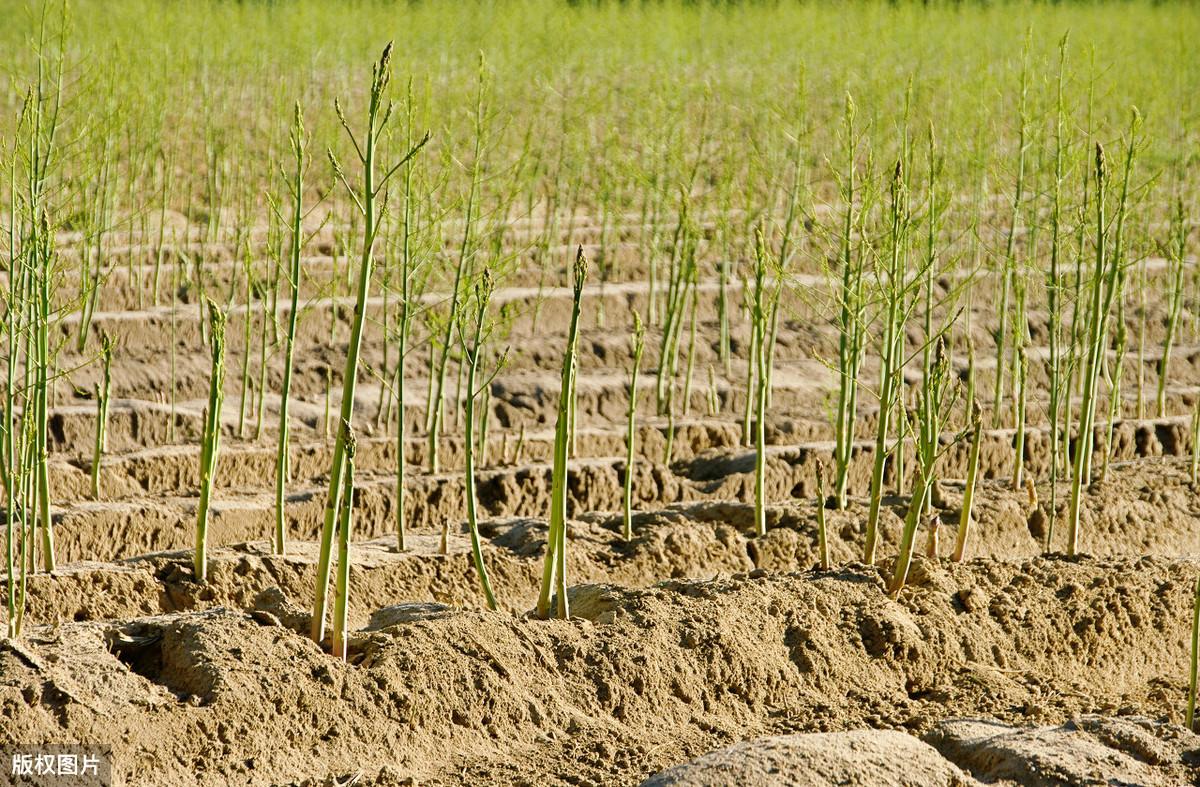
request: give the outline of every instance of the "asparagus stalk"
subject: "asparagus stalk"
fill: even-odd
[[[638,394],[638,376],[644,348],[645,327],[638,312],[633,311],[634,329],[631,341],[632,349],[632,363],[629,386],[629,400],[627,414],[626,462],[625,466],[623,536],[626,541],[632,540],[632,502],[636,430],[635,426]]]
[[[338,527],[338,557],[332,632],[332,654],[343,661],[347,660],[347,645],[346,640],[351,562],[350,547],[353,525],[354,465],[356,450],[356,441],[349,424],[343,424],[343,430],[346,435],[344,478],[342,485],[342,499]]]
[[[537,616],[545,620],[550,614],[552,592],[558,592],[557,617],[565,619],[569,617],[569,605],[567,596],[566,519],[569,427],[574,407],[574,388],[578,327],[583,286],[587,275],[587,261],[581,245],[577,251],[574,267],[573,304],[562,368],[560,394],[557,415],[553,461],[551,501],[549,528],[542,580],[537,606]]]
[[[101,460],[103,453],[107,452],[107,427],[111,389],[111,366],[113,341],[107,333],[102,333],[101,340],[102,379],[95,389],[95,395],[97,403],[97,413],[96,432],[91,473],[91,492],[93,499],[100,499]]]
[[[428,134],[378,180],[376,170],[377,146],[391,115],[389,106],[384,108],[383,99],[391,77],[390,62],[393,45],[389,42],[373,72],[367,112],[367,125],[361,144],[346,121],[339,103],[334,103],[339,119],[352,142],[363,169],[363,181],[360,189],[351,188],[337,159],[330,153],[335,175],[345,188],[364,220],[362,245],[356,294],[356,302],[343,378],[338,434],[334,445],[319,553],[311,630],[312,639],[319,643],[324,640],[328,589],[333,538],[342,501],[342,484],[347,444],[353,423],[354,403],[362,338],[374,259],[374,248],[379,230],[378,196],[392,175],[428,142]]]
[[[224,396],[223,389],[225,374],[225,336],[226,316],[211,299],[207,299],[209,326],[208,332],[211,366],[208,402],[205,414],[200,460],[200,487],[198,504],[194,560],[194,575],[197,582],[204,583],[207,579],[207,532],[212,492],[215,482],[221,430],[221,408]]]

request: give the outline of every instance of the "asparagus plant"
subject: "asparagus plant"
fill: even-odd
[[[209,326],[208,336],[211,365],[207,406],[204,413],[204,422],[200,458],[200,483],[194,558],[194,576],[196,581],[202,583],[207,581],[207,532],[212,493],[215,484],[221,429],[221,409],[224,396],[223,389],[225,374],[225,336],[226,316],[212,299],[207,299]]]
[[[751,344],[753,351],[752,363],[756,371],[754,392],[755,412],[754,428],[755,468],[754,492],[755,496],[755,530],[758,535],[766,535],[766,449],[765,426],[767,410],[767,391],[769,386],[768,363],[769,347],[767,337],[770,307],[768,302],[767,285],[768,256],[762,231],[756,232],[752,320],[753,337]]]
[[[100,499],[101,458],[108,449],[107,429],[111,392],[111,369],[112,353],[114,344],[112,339],[105,331],[101,336],[101,357],[102,371],[101,382],[96,385],[94,392],[97,405],[96,431],[91,472],[91,494],[94,499]]]
[[[238,406],[238,416],[237,439],[244,439],[246,435],[245,429],[252,402],[251,381],[251,353],[253,329],[253,308],[256,300],[255,295],[256,286],[253,254],[251,250],[249,236],[244,236],[242,242],[242,254],[244,287],[243,292],[244,302],[243,315],[242,360]]]
[[[355,396],[362,339],[380,217],[378,198],[392,176],[429,141],[428,133],[378,179],[376,169],[379,142],[391,117],[391,104],[384,101],[391,74],[392,43],[388,43],[373,70],[366,115],[366,128],[361,140],[353,132],[342,111],[340,102],[335,103],[338,119],[349,138],[362,167],[362,182],[358,189],[351,186],[339,161],[330,150],[329,156],[336,178],[344,187],[363,221],[363,234],[352,326],[343,375],[338,434],[333,449],[320,543],[311,631],[312,638],[319,643],[324,639],[326,618],[328,585],[332,553],[332,542],[342,507],[343,477],[347,443],[353,423]]]
[[[931,420],[918,424],[916,430],[916,474],[905,519],[897,558],[889,586],[889,593],[894,596],[904,587],[911,561],[917,528],[928,505],[934,481],[936,464],[941,454],[951,446],[941,443],[941,428],[948,416],[948,410],[953,401],[948,359],[943,339],[939,336],[933,371],[921,392],[923,417]]]
[[[1077,552],[1083,487],[1090,474],[1099,381],[1106,354],[1109,316],[1114,301],[1119,297],[1121,258],[1116,254],[1110,254],[1109,225],[1107,206],[1108,173],[1103,147],[1097,142],[1095,150],[1095,234],[1095,264],[1088,294],[1089,304],[1087,343],[1083,380],[1084,388],[1080,411],[1078,447],[1074,458],[1069,516],[1067,553],[1072,556]],[[1125,156],[1126,185],[1133,166],[1137,143],[1136,132],[1141,118],[1135,109]],[[1123,187],[1117,213],[1124,216],[1126,208],[1127,189]]]
[[[996,372],[994,380],[992,426],[999,427],[1003,409],[1003,398],[1006,364],[1005,353],[1008,341],[1010,297],[1016,260],[1016,240],[1019,228],[1018,223],[1023,208],[1026,172],[1026,157],[1028,146],[1028,131],[1029,53],[1031,38],[1031,31],[1026,37],[1020,77],[1019,100],[1019,119],[1017,144],[1015,184],[1001,275],[1001,291],[998,309],[999,326],[996,336]]]
[[[934,129],[931,121],[928,132],[926,233],[925,252],[919,284],[922,303],[922,317],[923,341],[921,350],[922,360],[922,395],[919,401],[920,408],[919,423],[923,432],[920,439],[927,443],[931,441],[936,442],[938,435],[925,433],[930,429],[937,429],[941,423],[936,410],[940,403],[935,396],[929,395],[935,385],[934,377],[939,371],[933,354],[939,340],[935,333],[934,319],[935,301],[935,278],[939,270],[939,236],[942,226],[944,206],[939,188],[941,163],[937,150]],[[930,476],[924,479],[932,486],[936,483],[936,478]],[[934,469],[932,465],[925,470],[931,474]]]
[[[397,550],[406,551],[406,447],[407,425],[406,402],[406,364],[411,342],[416,298],[416,267],[413,261],[412,248],[415,218],[413,190],[415,161],[411,159],[405,166],[402,193],[402,217],[401,252],[399,276],[401,287],[400,311],[397,329],[398,352],[395,373],[395,381],[397,420],[396,449],[397,457],[396,510]],[[412,144],[414,130],[412,83],[410,79],[406,105],[405,144]],[[433,379],[431,363],[429,381],[432,386]],[[432,405],[432,394],[426,400]],[[430,350],[432,357],[433,347],[431,343]]]
[[[821,570],[828,571],[831,566],[828,549],[828,538],[826,516],[827,497],[825,492],[824,477],[824,468],[820,467],[816,473],[817,485],[817,526],[819,563]]]
[[[465,201],[464,228],[451,288],[449,309],[438,364],[433,372],[434,387],[427,411],[428,453],[429,472],[437,474],[439,467],[439,442],[444,420],[445,381],[451,350],[454,326],[457,320],[463,280],[473,257],[476,240],[474,234],[477,208],[482,181],[483,155],[488,130],[487,121],[487,98],[488,84],[486,67],[481,53],[479,64],[478,80],[474,114],[474,147],[470,170],[470,182]]]
[[[1105,362],[1104,369],[1108,379],[1109,409],[1101,470],[1101,481],[1106,480],[1113,449],[1113,439],[1115,423],[1122,415],[1122,380],[1128,341],[1128,328],[1125,311],[1127,274],[1129,266],[1127,259],[1128,234],[1126,225],[1129,210],[1131,179],[1139,143],[1137,137],[1141,122],[1140,113],[1135,106],[1132,111],[1132,117],[1114,226],[1112,255],[1115,272],[1115,310],[1114,362],[1111,366]]]
[[[332,633],[332,654],[343,661],[347,660],[347,644],[346,640],[351,562],[350,546],[353,529],[353,500],[355,487],[354,468],[357,443],[350,425],[343,423],[342,430],[346,437],[344,475],[342,483],[341,508],[338,525],[338,549]]]
[[[1045,546],[1048,552],[1053,536],[1054,522],[1057,516],[1058,484],[1061,466],[1061,446],[1063,430],[1060,415],[1064,409],[1069,410],[1069,392],[1070,366],[1065,367],[1062,356],[1062,324],[1064,320],[1062,301],[1064,286],[1063,275],[1060,269],[1062,250],[1062,188],[1064,179],[1065,155],[1064,129],[1065,109],[1064,96],[1068,35],[1064,35],[1059,44],[1059,62],[1056,90],[1053,173],[1051,193],[1050,232],[1050,258],[1046,281],[1048,313],[1049,351],[1048,367],[1049,383],[1048,414],[1050,434],[1050,516],[1046,531]],[[1074,347],[1074,335],[1070,341]]]
[[[24,612],[24,590],[28,568],[27,551],[29,542],[25,528],[27,513],[24,476],[29,464],[25,463],[27,426],[31,408],[20,406],[21,417],[17,416],[23,388],[18,373],[19,354],[28,329],[25,324],[26,310],[23,306],[28,272],[23,253],[18,244],[18,226],[15,151],[16,145],[14,141],[13,163],[9,172],[9,220],[7,230],[8,272],[4,303],[4,322],[7,356],[4,392],[3,423],[0,463],[4,470],[2,479],[5,495],[5,531],[7,635],[10,639],[19,636]]]
[[[36,51],[39,65],[36,80],[26,92],[18,124],[24,149],[23,228],[24,259],[28,269],[24,295],[32,316],[25,349],[25,382],[32,393],[28,405],[33,410],[32,487],[36,502],[36,518],[30,517],[30,528],[40,524],[43,569],[52,573],[56,567],[54,533],[50,507],[49,463],[49,398],[55,355],[51,342],[52,325],[57,317],[55,295],[60,269],[51,217],[52,171],[58,161],[65,66],[66,11],[64,7],[57,40],[52,49],[46,38],[51,33],[44,14],[37,34]]]
[[[902,401],[903,331],[907,308],[907,294],[905,256],[910,221],[906,193],[907,188],[902,159],[897,161],[891,177],[888,216],[888,265],[880,274],[884,306],[878,414],[870,491],[870,502],[864,549],[864,562],[873,565],[877,546],[878,529],[883,493],[884,473],[888,450],[887,442],[892,414]]]
[[[1196,580],[1193,591],[1193,608],[1188,697],[1185,719],[1185,727],[1192,733],[1195,729],[1195,713],[1197,696],[1198,676],[1198,663],[1200,663],[1200,579]]]
[[[459,328],[460,340],[468,368],[467,377],[467,402],[465,412],[464,457],[467,516],[473,559],[488,607],[494,611],[498,609],[496,600],[483,558],[479,529],[476,483],[476,415],[479,409],[477,400],[482,391],[490,386],[492,381],[504,364],[503,359],[485,381],[478,383],[482,354],[492,329],[487,320],[487,310],[495,288],[495,283],[490,269],[485,268],[475,288],[474,321],[473,330],[470,336],[461,324]]]
[[[1191,445],[1190,482],[1193,488],[1200,486],[1200,397],[1197,397],[1193,407],[1190,429]]]
[[[551,502],[548,537],[541,585],[536,610],[539,618],[546,619],[550,613],[552,594],[557,593],[556,616],[565,619],[569,617],[569,604],[567,594],[567,546],[566,529],[569,427],[575,405],[575,383],[576,350],[582,293],[587,274],[587,261],[581,245],[577,251],[574,267],[572,311],[568,326],[567,342],[563,360],[553,455]]]
[[[846,155],[846,167],[840,179],[841,196],[844,208],[839,257],[841,276],[838,304],[838,395],[835,426],[834,469],[834,495],[839,511],[847,507],[849,470],[857,417],[858,379],[863,357],[863,281],[861,255],[854,255],[853,240],[855,228],[856,169],[855,104],[847,93],[844,116]]]
[[[971,440],[968,457],[967,471],[956,539],[952,559],[957,562],[961,561],[965,558],[972,520],[974,494],[977,487],[982,436],[982,412],[977,402],[972,397],[970,409],[970,424]]]
[[[294,107],[293,121],[289,136],[294,168],[289,175],[281,172],[281,179],[291,198],[290,237],[287,272],[288,313],[283,351],[283,376],[280,390],[279,423],[277,434],[277,444],[274,511],[275,523],[272,545],[274,554],[284,555],[287,547],[287,527],[285,505],[286,484],[291,480],[290,451],[291,426],[290,421],[290,405],[294,368],[294,355],[300,307],[301,256],[306,243],[303,223],[306,212],[304,201],[304,178],[312,160],[308,152],[309,138],[304,126],[302,109],[298,101]]]
[[[1166,394],[1172,348],[1177,334],[1184,293],[1184,281],[1187,229],[1184,213],[1182,197],[1178,197],[1172,217],[1169,241],[1166,245],[1168,265],[1168,319],[1163,341],[1161,358],[1159,363],[1156,400],[1158,418],[1166,417]]]
[[[624,503],[623,536],[626,541],[632,540],[632,505],[635,451],[637,402],[638,398],[638,378],[644,346],[645,327],[638,311],[633,311],[634,328],[631,343],[632,361],[628,391],[627,425],[626,438],[626,458],[624,478]]]

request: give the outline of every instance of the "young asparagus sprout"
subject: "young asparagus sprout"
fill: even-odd
[[[210,298],[208,302],[209,330],[208,334],[211,363],[208,403],[205,413],[200,460],[200,493],[198,505],[194,561],[194,577],[197,582],[207,582],[207,530],[212,492],[215,482],[221,431],[221,409],[224,396],[223,389],[225,374],[225,336],[226,316]]]
[[[476,414],[479,409],[477,399],[484,389],[488,388],[505,363],[503,358],[487,380],[477,385],[482,353],[490,331],[487,321],[487,309],[495,288],[495,282],[489,269],[485,268],[475,289],[475,301],[474,318],[473,334],[468,336],[462,325],[458,326],[464,356],[468,365],[467,380],[467,400],[465,412],[465,468],[466,504],[473,559],[489,609],[496,611],[498,607],[483,557],[479,529],[475,471],[476,455]]]
[[[742,423],[742,444],[746,447],[753,447],[752,423],[753,409],[755,398],[754,394],[758,370],[756,360],[758,351],[756,346],[757,332],[753,327],[753,320],[752,289],[747,279],[743,278],[742,288],[744,308],[752,324],[747,355],[746,386]]]
[[[337,571],[332,632],[332,654],[343,661],[347,661],[347,650],[346,639],[351,562],[350,545],[353,529],[354,466],[357,444],[349,423],[343,423],[343,430],[346,435],[346,462],[345,460],[341,511],[338,527],[338,542]]]
[[[524,449],[526,438],[526,424],[522,422],[516,443],[513,450],[513,455],[512,464],[515,466],[520,465],[523,459]]]
[[[1129,209],[1131,180],[1137,148],[1137,133],[1141,123],[1140,113],[1135,107],[1132,112],[1132,121],[1124,162],[1123,173],[1113,231],[1112,258],[1115,271],[1115,311],[1113,318],[1115,332],[1113,346],[1115,361],[1108,365],[1106,351],[1104,367],[1108,389],[1108,414],[1100,477],[1101,483],[1107,479],[1113,452],[1115,423],[1123,414],[1122,382],[1128,341],[1128,327],[1126,317],[1126,290],[1127,272],[1130,264],[1127,260],[1128,233],[1126,226]]]
[[[437,365],[431,372],[434,386],[426,416],[429,471],[436,474],[440,468],[439,451],[445,405],[445,379],[453,341],[453,330],[458,318],[463,280],[467,273],[467,267],[473,256],[476,242],[475,229],[477,205],[482,184],[483,158],[488,130],[487,100],[489,83],[487,69],[481,52],[479,60],[478,77],[474,115],[474,147],[470,170],[470,185],[465,201],[464,227],[451,289],[449,309]]]
[[[283,358],[283,378],[280,393],[279,419],[275,487],[275,526],[272,546],[274,554],[283,555],[287,550],[287,528],[285,506],[285,487],[290,478],[290,408],[291,388],[294,369],[293,359],[300,304],[299,299],[301,268],[301,256],[305,243],[303,224],[305,212],[303,197],[304,177],[310,161],[307,149],[308,137],[304,127],[301,107],[298,101],[294,109],[293,125],[290,134],[290,143],[294,161],[294,170],[289,174],[281,174],[292,201],[292,211],[290,225],[291,237],[288,257],[287,280],[289,303]]]
[[[1109,222],[1107,211],[1108,174],[1104,149],[1100,143],[1095,144],[1095,265],[1087,297],[1089,302],[1083,376],[1083,387],[1078,430],[1078,442],[1072,468],[1070,505],[1069,509],[1067,555],[1074,556],[1079,548],[1079,531],[1083,489],[1090,475],[1099,387],[1098,382],[1106,359],[1109,313],[1119,294],[1121,258],[1118,253],[1109,253]],[[1133,165],[1137,143],[1136,134],[1141,116],[1134,110],[1126,157],[1126,184]],[[1117,215],[1124,216],[1127,191],[1123,188]]]
[[[396,439],[396,513],[397,551],[406,551],[407,512],[406,507],[407,444],[408,422],[406,410],[406,367],[413,327],[416,295],[412,242],[415,213],[413,205],[414,159],[405,166],[402,193],[403,204],[402,217],[401,257],[399,274],[401,282],[399,324],[397,328],[398,354],[395,372],[395,397],[397,418]],[[406,106],[405,142],[411,144],[414,125],[414,103],[410,78]]]
[[[391,115],[391,105],[382,103],[390,80],[392,45],[389,41],[373,71],[366,116],[366,129],[361,141],[352,131],[337,101],[335,107],[339,121],[352,143],[362,168],[362,185],[357,189],[351,186],[337,158],[330,151],[329,156],[336,180],[342,184],[363,221],[361,253],[352,326],[342,382],[342,394],[339,418],[340,427],[334,446],[320,542],[311,631],[312,640],[320,643],[324,638],[333,541],[342,501],[342,481],[346,456],[346,445],[353,422],[355,395],[361,347],[374,260],[374,249],[380,228],[379,196],[391,177],[429,141],[428,133],[379,178],[376,172],[378,145]]]
[[[1171,238],[1167,245],[1167,257],[1169,268],[1168,317],[1161,358],[1158,368],[1157,400],[1157,415],[1161,418],[1166,417],[1166,402],[1167,384],[1172,348],[1177,331],[1183,301],[1187,227],[1184,217],[1183,198],[1177,197],[1171,225]]]
[[[632,540],[632,505],[636,431],[636,417],[638,393],[638,376],[644,348],[645,328],[639,313],[633,310],[634,330],[631,340],[632,362],[628,392],[629,398],[627,413],[626,455],[624,486],[623,538],[627,541]]]
[[[940,554],[940,533],[941,525],[939,513],[934,512],[929,518],[928,532],[926,546],[926,557],[932,560],[936,560]]]
[[[955,545],[952,558],[956,562],[961,562],[965,557],[972,520],[972,512],[973,500],[978,477],[982,430],[982,413],[977,401],[971,400],[971,419],[970,424],[971,438],[966,479]]]
[[[1012,487],[1015,491],[1024,485],[1025,475],[1025,452],[1027,399],[1026,394],[1026,385],[1028,374],[1028,363],[1027,352],[1022,340],[1017,339],[1018,344],[1015,349],[1016,359],[1016,380],[1014,398],[1016,411],[1014,445],[1014,468],[1012,482]],[[1023,326],[1014,326],[1019,333]]]
[[[255,300],[256,283],[253,270],[254,260],[248,234],[242,242],[243,253],[244,285],[243,337],[242,367],[240,378],[240,392],[239,396],[237,438],[241,441],[245,436],[245,430],[251,398],[250,394],[251,382],[250,372],[251,356],[250,349],[252,340],[253,318],[252,304]]]
[[[1072,470],[1072,482],[1068,529],[1067,555],[1074,555],[1078,545],[1078,530],[1082,491],[1090,464],[1097,385],[1105,342],[1109,294],[1115,281],[1115,269],[1110,269],[1106,255],[1108,239],[1108,224],[1106,216],[1106,166],[1103,148],[1098,142],[1095,149],[1096,196],[1096,223],[1095,268],[1088,294],[1089,302],[1088,331],[1083,382],[1084,387],[1079,419],[1078,440]]]
[[[941,426],[948,418],[948,409],[953,402],[952,391],[952,378],[943,340],[939,336],[933,371],[922,394],[923,401],[921,410],[932,422],[914,425],[913,431],[916,436],[916,474],[901,536],[900,549],[888,592],[895,597],[904,587],[912,557],[917,529],[924,511],[929,508],[937,461],[941,454],[948,446],[943,447],[941,441]]]
[[[755,528],[758,535],[766,535],[766,453],[765,424],[767,409],[767,392],[769,385],[767,356],[769,352],[767,334],[770,307],[767,303],[766,282],[768,263],[768,254],[762,232],[756,230],[753,300],[752,304],[753,358],[756,384],[753,391],[755,404],[754,439],[755,453]]]
[[[999,427],[1003,409],[1003,394],[1006,368],[1005,353],[1009,327],[1010,294],[1016,273],[1016,239],[1018,232],[1018,224],[1023,205],[1025,184],[1029,126],[1028,110],[1029,82],[1029,58],[1032,35],[1031,29],[1026,36],[1020,75],[1019,122],[1015,184],[1001,277],[1001,292],[998,310],[999,326],[996,338],[996,369],[993,394],[993,428]]]
[[[656,396],[659,414],[668,417],[663,463],[670,464],[672,460],[676,425],[676,396],[680,349],[684,314],[690,302],[693,310],[697,299],[698,269],[696,261],[699,231],[689,214],[689,201],[685,195],[681,200],[680,218],[676,227],[670,262],[666,311],[656,384]]]
[[[1193,597],[1193,609],[1188,698],[1185,720],[1185,726],[1190,731],[1195,731],[1195,712],[1197,696],[1198,666],[1200,659],[1200,579],[1197,579],[1194,588]]]
[[[817,491],[817,527],[819,562],[821,570],[826,571],[830,570],[830,562],[828,550],[828,539],[826,517],[826,506],[827,500],[824,479],[825,472],[824,467],[818,467],[816,475]]]
[[[907,296],[905,264],[909,221],[907,202],[907,187],[902,160],[897,160],[890,182],[890,199],[888,211],[888,258],[886,270],[880,271],[884,302],[884,324],[881,339],[881,359],[879,404],[870,491],[871,498],[866,531],[863,562],[869,565],[874,563],[878,536],[878,527],[883,496],[884,472],[888,454],[887,445],[892,414],[899,407],[902,411],[903,389],[903,346]],[[901,472],[897,471],[898,483],[902,483]]]
[[[840,261],[842,269],[838,308],[838,394],[835,430],[835,497],[838,510],[846,508],[849,471],[857,415],[858,378],[863,356],[863,279],[860,254],[855,256],[853,244],[855,221],[855,160],[856,142],[854,124],[856,110],[852,98],[847,94],[845,103],[846,169],[841,179],[841,188],[845,211],[840,241]]]
[[[566,571],[566,524],[569,426],[574,408],[575,393],[574,389],[577,339],[582,293],[588,270],[587,261],[581,245],[577,251],[574,267],[572,312],[569,323],[567,343],[563,361],[553,457],[551,504],[548,534],[542,581],[536,611],[539,619],[549,618],[552,594],[557,593],[557,617],[564,619],[569,618]]]
[[[711,363],[708,368],[708,378],[709,382],[707,394],[708,402],[708,416],[715,417],[720,413],[720,398],[715,369]]]
[[[1192,450],[1190,468],[1190,481],[1193,488],[1200,486],[1200,397],[1197,397],[1193,407],[1190,432]]]
[[[1060,259],[1062,255],[1062,192],[1065,154],[1064,131],[1065,112],[1064,91],[1069,34],[1064,34],[1059,43],[1059,63],[1057,79],[1051,217],[1050,258],[1046,281],[1048,316],[1048,370],[1049,380],[1048,417],[1050,429],[1050,511],[1046,531],[1045,545],[1047,552],[1052,541],[1054,521],[1056,517],[1059,481],[1062,464],[1061,454],[1064,410],[1069,410],[1069,390],[1070,364],[1064,365],[1062,357],[1063,298],[1064,278],[1060,270]]]
[[[93,499],[100,499],[101,456],[107,452],[107,428],[111,390],[111,365],[114,342],[107,332],[102,332],[101,341],[102,381],[95,386],[95,395],[97,406],[96,432],[91,473],[91,492]]]

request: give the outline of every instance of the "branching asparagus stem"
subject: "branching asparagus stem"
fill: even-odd
[[[445,380],[453,336],[452,332],[457,319],[463,279],[473,255],[475,213],[482,180],[483,153],[486,134],[486,123],[487,71],[481,54],[480,58],[475,110],[474,146],[469,190],[466,199],[466,209],[463,234],[451,290],[451,299],[439,360],[434,375],[433,399],[427,412],[428,442],[428,460],[430,473],[437,473],[439,469],[439,457],[440,437],[444,418],[445,400]]]
[[[390,62],[392,46],[389,42],[374,68],[368,105],[366,130],[361,145],[344,117],[339,103],[335,103],[339,120],[353,144],[363,169],[363,181],[360,190],[351,187],[337,159],[329,153],[335,176],[344,187],[364,220],[362,250],[360,260],[355,309],[343,378],[338,434],[333,450],[318,562],[311,630],[312,639],[319,643],[324,639],[332,544],[342,500],[342,485],[347,441],[353,424],[354,402],[361,345],[374,258],[374,248],[379,230],[378,197],[390,177],[428,142],[428,133],[377,181],[375,169],[378,143],[391,115],[391,105],[383,106],[383,98],[390,80]]]
[[[1167,245],[1167,256],[1169,268],[1168,318],[1161,359],[1159,363],[1156,400],[1158,418],[1166,417],[1166,393],[1172,347],[1178,330],[1179,320],[1183,302],[1186,243],[1188,228],[1185,220],[1182,197],[1177,197],[1171,225],[1170,241]]]
[[[898,160],[891,178],[889,214],[889,255],[887,269],[880,274],[884,295],[884,323],[882,337],[878,419],[870,491],[871,496],[864,547],[864,563],[874,564],[878,537],[877,533],[883,494],[884,473],[887,456],[887,442],[892,414],[902,400],[903,328],[907,298],[905,288],[906,271],[904,261],[907,242],[909,218],[907,207],[906,184],[902,161]]]
[[[495,286],[491,271],[485,268],[475,290],[475,302],[473,334],[469,339],[461,324],[459,330],[462,349],[468,366],[467,379],[467,401],[465,411],[465,468],[466,504],[473,559],[488,607],[494,611],[498,609],[496,600],[483,558],[479,529],[475,471],[477,399],[483,390],[489,386],[504,364],[503,359],[489,378],[477,387],[477,381],[483,348],[490,332],[486,322],[486,314]]]
[[[863,354],[863,333],[862,329],[863,301],[861,255],[854,255],[853,240],[855,221],[855,180],[856,170],[855,105],[848,94],[845,103],[846,169],[841,179],[841,194],[845,209],[841,236],[840,259],[842,271],[838,308],[838,360],[839,386],[835,428],[834,469],[834,494],[838,510],[844,510],[848,501],[849,470],[857,416],[858,380]]]
[[[280,400],[275,487],[275,525],[273,548],[274,554],[285,555],[287,543],[287,528],[285,506],[285,487],[291,476],[290,457],[290,404],[294,367],[294,353],[300,306],[299,301],[301,270],[301,256],[306,242],[303,225],[305,210],[303,196],[305,174],[311,161],[307,148],[309,138],[305,129],[301,107],[298,101],[294,108],[293,126],[289,135],[295,169],[288,175],[281,175],[292,201],[290,228],[291,237],[289,249],[287,275],[289,305],[284,344],[284,364]]]
[[[403,220],[400,276],[401,282],[401,299],[398,332],[398,355],[396,369],[396,399],[397,421],[396,449],[397,453],[396,506],[397,550],[403,552],[407,549],[406,540],[407,519],[406,508],[407,437],[406,388],[406,367],[414,316],[414,267],[412,261],[412,243],[415,214],[413,207],[413,184],[415,160],[410,160],[405,168],[403,187]],[[408,85],[405,136],[406,144],[412,144],[414,104],[411,79]],[[433,349],[432,342],[429,349],[432,355]],[[432,373],[429,381],[432,386]]]
[[[768,254],[761,230],[757,230],[755,237],[755,256],[752,319],[755,377],[757,383],[753,390],[755,405],[754,440],[755,452],[755,530],[758,535],[766,535],[766,450],[765,427],[767,407],[767,391],[769,384],[767,356],[769,352],[767,337],[770,307],[767,302],[766,279],[768,264]]]
[[[1103,148],[1098,142],[1095,149],[1096,203],[1096,218],[1095,263],[1089,296],[1088,336],[1083,381],[1084,387],[1080,413],[1077,446],[1072,472],[1072,485],[1068,529],[1067,553],[1073,557],[1078,549],[1083,486],[1090,475],[1090,470],[1099,382],[1107,345],[1109,312],[1115,299],[1119,296],[1121,259],[1118,254],[1109,254],[1108,220],[1106,210],[1107,170]],[[1126,156],[1126,184],[1133,166],[1137,131],[1141,116],[1134,110]],[[1123,187],[1117,216],[1124,216],[1127,192]]]
[[[244,307],[243,314],[242,362],[239,396],[237,438],[241,441],[245,436],[245,428],[251,400],[250,391],[250,367],[253,318],[254,290],[253,259],[248,235],[242,242],[242,257],[244,272]]]
[[[1068,34],[1060,39],[1055,114],[1055,141],[1051,215],[1051,244],[1049,268],[1046,283],[1049,318],[1049,387],[1048,416],[1050,431],[1050,506],[1045,541],[1045,551],[1052,545],[1054,524],[1057,514],[1058,484],[1062,460],[1061,443],[1064,430],[1061,417],[1064,403],[1069,411],[1070,387],[1070,369],[1063,366],[1061,341],[1064,317],[1062,303],[1063,282],[1060,264],[1062,249],[1062,189],[1065,157],[1064,126],[1065,110],[1064,95]]]
[[[904,587],[912,557],[917,527],[921,521],[923,512],[928,508],[935,476],[935,469],[939,456],[947,448],[940,445],[941,426],[946,421],[947,409],[951,402],[948,398],[951,388],[951,377],[943,338],[937,337],[937,351],[934,360],[934,371],[922,393],[921,409],[931,417],[931,423],[922,423],[912,430],[916,436],[916,474],[900,543],[900,549],[889,588],[889,593],[894,596]]]
[[[1028,64],[1031,32],[1026,35],[1020,78],[1019,122],[1016,179],[1002,272],[1002,279],[999,309],[999,325],[996,341],[996,371],[994,380],[992,426],[998,428],[1002,417],[1005,374],[1005,356],[1008,328],[1008,315],[1010,295],[1015,264],[1015,247],[1019,220],[1023,206],[1026,171],[1026,160],[1028,129]]]

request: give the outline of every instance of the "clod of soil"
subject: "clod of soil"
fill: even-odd
[[[860,787],[905,787],[918,784],[928,787],[970,787],[977,783],[939,754],[935,749],[905,732],[859,730],[839,733],[815,733],[765,738],[742,743],[710,753],[688,763],[671,768],[643,782],[641,787],[725,787],[729,785],[757,785],[761,787],[825,787],[829,785],[856,785]]]
[[[1166,787],[1187,783],[1200,756],[1200,737],[1181,727],[1138,717],[1085,715],[1055,727],[1024,728],[984,719],[951,719],[938,723],[922,740],[903,732],[866,730],[779,736],[738,743],[666,770],[644,781],[640,787],[717,787],[734,783],[765,787],[819,787],[832,784],[851,784],[863,787],[1018,785],[1022,787],[1057,787],[1064,785],[1095,787],[1118,784]]]

